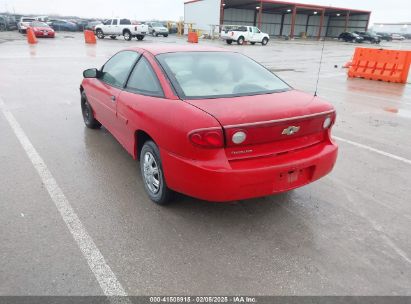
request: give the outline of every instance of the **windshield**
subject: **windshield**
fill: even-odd
[[[49,25],[43,22],[31,22],[30,25],[32,27],[49,27]]]
[[[20,21],[23,22],[30,22],[35,20],[36,19],[28,18],[24,18]]]
[[[164,25],[160,23],[152,23],[152,27],[164,27]]]
[[[228,52],[182,52],[178,53],[171,53],[161,54],[157,56],[161,64],[174,85],[181,98],[194,99],[241,96],[263,94],[289,90],[289,86],[268,70],[251,59],[241,54]]]

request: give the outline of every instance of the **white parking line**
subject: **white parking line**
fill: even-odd
[[[83,255],[86,259],[91,270],[95,276],[101,288],[106,296],[128,296],[113,272],[107,264],[103,256],[91,237],[88,233],[70,204],[68,200],[59,186],[43,160],[36,150],[11,112],[5,109],[3,101],[0,98],[0,108],[2,112],[34,167],[37,171],[51,198],[61,215],[66,225],[81,251]],[[128,298],[117,298],[116,302],[123,300],[122,302],[128,302]]]
[[[389,157],[396,160],[406,163],[411,165],[411,160],[393,154],[380,150],[374,148],[360,143],[355,142],[345,139],[339,137],[333,136],[334,139],[365,149],[384,156]]]

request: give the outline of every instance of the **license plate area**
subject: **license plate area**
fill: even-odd
[[[309,183],[312,179],[313,174],[315,166],[311,166],[311,167],[291,169],[287,171],[283,172],[278,175],[278,179],[274,186],[276,190],[285,190],[297,187],[297,186],[302,185]]]

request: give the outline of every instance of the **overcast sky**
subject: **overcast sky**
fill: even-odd
[[[48,15],[49,14],[70,15],[83,17],[100,18],[108,18],[114,16],[122,16],[138,20],[149,20],[153,19],[168,20],[177,20],[184,15],[184,0],[118,0],[114,1],[92,0],[0,0],[0,11],[6,11],[19,13]],[[326,5],[348,8],[372,10],[371,23],[376,22],[411,22],[411,0],[315,0],[311,1],[303,0],[299,0],[295,2]]]

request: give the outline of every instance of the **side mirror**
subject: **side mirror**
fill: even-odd
[[[99,78],[101,76],[102,72],[95,68],[91,68],[91,69],[84,70],[83,73],[83,77],[86,78]]]

